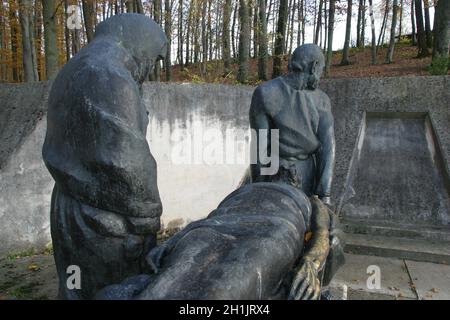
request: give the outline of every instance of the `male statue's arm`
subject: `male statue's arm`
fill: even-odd
[[[298,265],[299,267],[294,277],[291,287],[290,293],[288,298],[291,300],[305,300],[309,299],[314,300],[319,298],[321,289],[321,285],[319,277],[319,273],[324,267],[330,247],[329,242],[329,229],[330,219],[327,207],[315,196],[310,198],[312,208],[311,225],[312,237],[305,252]]]
[[[320,115],[319,124],[317,135],[321,145],[317,154],[318,165],[317,178],[318,182],[315,194],[317,194],[322,201],[326,204],[330,204],[331,190],[335,158],[335,147],[334,124],[329,98],[325,96],[324,107],[319,112]]]
[[[268,116],[265,111],[264,103],[262,97],[261,91],[258,87],[253,94],[250,109],[249,120],[250,118],[250,127],[256,136],[252,135],[251,144],[251,156],[251,163],[250,167],[251,173],[251,182],[257,182],[264,181],[263,177],[260,175],[261,167],[263,166],[260,161],[260,155],[263,151],[266,155],[268,150],[270,150],[270,122]],[[265,132],[266,136],[265,136],[267,143],[267,149],[263,150],[260,150],[260,139],[264,137],[262,136]],[[260,131],[260,129],[265,129],[268,131]]]

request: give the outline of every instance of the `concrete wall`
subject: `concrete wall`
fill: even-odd
[[[236,188],[248,165],[248,110],[253,87],[212,85],[149,83],[144,86],[144,99],[150,112],[150,124],[148,130],[148,138],[151,150],[158,163],[158,183],[164,208],[163,219],[164,226],[178,226],[205,216],[230,192]],[[45,132],[45,109],[49,83],[40,83],[31,85],[0,85],[0,124],[6,125],[7,129],[0,128],[1,149],[0,166],[0,256],[10,251],[22,250],[28,247],[45,245],[50,239],[48,223],[50,195],[53,183],[41,160],[41,148]],[[335,120],[335,130],[337,142],[337,159],[333,193],[335,203],[344,203],[348,197],[353,168],[358,154],[358,139],[365,112],[429,112],[437,137],[437,143],[441,149],[444,169],[450,170],[450,114],[449,110],[450,92],[450,77],[405,77],[401,78],[328,80],[322,82],[321,87],[331,98]],[[190,132],[193,144],[201,142],[201,148],[192,147],[191,164],[181,163],[176,156],[179,150],[190,146],[179,141],[180,133]],[[232,148],[236,158],[231,161],[217,155],[217,149],[211,151],[208,157],[201,152],[221,142],[226,154]],[[237,136],[227,137],[231,133]]]

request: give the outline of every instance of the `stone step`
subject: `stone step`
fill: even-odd
[[[345,252],[349,253],[384,257],[388,257],[411,260],[446,264],[450,264],[450,242],[444,241],[427,240],[421,239],[413,239],[398,237],[391,237],[374,235],[354,234],[346,234],[346,243]]]
[[[346,233],[357,234],[363,234],[381,236],[415,239],[422,239],[426,240],[450,242],[450,226],[418,226],[398,224],[398,225],[391,223],[388,225],[378,222],[367,223],[366,221],[343,219],[341,223],[343,229]]]

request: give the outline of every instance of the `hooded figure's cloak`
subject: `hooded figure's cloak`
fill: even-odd
[[[54,81],[49,98],[47,120],[47,132],[43,148],[43,159],[55,181],[51,209],[51,231],[60,283],[60,298],[91,298],[93,293],[105,285],[141,271],[141,257],[155,242],[155,235],[160,227],[161,203],[157,187],[156,164],[146,140],[146,131],[148,123],[147,111],[141,98],[141,85],[158,59],[165,55],[167,40],[161,28],[151,19],[139,14],[121,14],[113,17],[97,25],[94,40],[67,63]],[[66,286],[67,268],[71,265],[77,265],[81,271],[81,289],[76,288],[72,290]]]

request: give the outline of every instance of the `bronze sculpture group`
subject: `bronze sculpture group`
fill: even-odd
[[[67,63],[53,83],[49,101],[47,133],[43,149],[44,162],[55,180],[51,206],[51,230],[55,259],[60,283],[59,298],[67,299],[319,299],[322,285],[327,283],[342,262],[342,246],[334,215],[329,209],[335,147],[331,108],[328,96],[317,88],[324,64],[323,54],[317,45],[303,45],[295,50],[290,61],[288,74],[260,85],[254,93],[250,110],[250,124],[252,128],[266,133],[265,141],[270,141],[271,129],[279,132],[279,169],[272,175],[261,174],[266,164],[258,158],[251,166],[251,180],[225,198],[219,206],[204,219],[192,223],[161,245],[156,245],[156,233],[159,229],[162,207],[157,186],[156,164],[146,140],[148,113],[142,100],[141,85],[158,60],[166,55],[167,40],[161,28],[151,19],[139,14],[121,14],[108,19],[97,26],[94,40]],[[69,289],[66,284],[70,264],[81,268],[81,289]],[[274,146],[253,141],[270,153]]]

